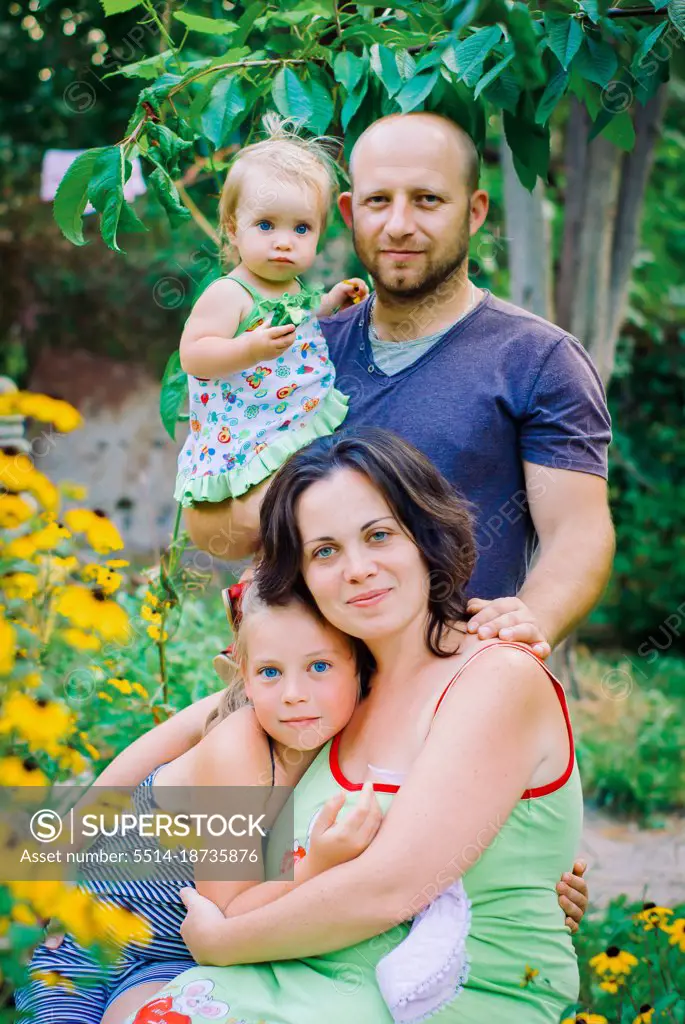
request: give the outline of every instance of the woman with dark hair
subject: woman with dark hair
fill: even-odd
[[[581,829],[582,797],[563,688],[527,646],[499,640],[484,642],[467,633],[463,590],[475,561],[467,506],[420,452],[386,432],[372,429],[320,439],[293,456],[274,478],[260,511],[265,554],[256,575],[261,597],[276,604],[295,592],[312,601],[333,625],[366,643],[374,660],[370,694],[357,706],[348,725],[321,750],[295,790],[295,824],[298,837],[327,803],[344,794],[352,807],[369,779],[386,815],[377,836],[361,855],[312,879],[269,905],[230,919],[192,890],[186,893],[187,916],[181,933],[198,963],[220,965],[187,970],[135,1016],[136,1023],[186,1024],[204,1019],[296,1024],[435,1020],[441,1024],[555,1024],[577,995],[578,976],[574,950],[555,896],[558,876],[572,862]],[[416,984],[426,964],[380,979],[391,1013],[381,995],[375,967],[408,935],[410,919],[461,880],[467,896],[461,930],[455,929],[451,944],[429,954],[440,958],[431,976]],[[212,1015],[215,997],[230,1005],[230,1017]],[[190,986],[202,996],[192,1007],[186,996]]]

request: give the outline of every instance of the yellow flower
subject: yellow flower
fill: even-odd
[[[0,785],[9,787],[22,786],[43,787],[48,785],[48,779],[32,758],[23,759],[13,755],[0,758]]]
[[[95,914],[96,924],[102,936],[111,944],[123,947],[132,943],[143,945],[149,943],[152,937],[152,931],[148,922],[142,917],[123,908],[105,904],[101,904],[97,906]]]
[[[35,672],[31,672],[21,677],[20,682],[23,689],[34,689],[41,685],[42,680],[39,674]]]
[[[108,568],[113,569],[123,568],[129,566],[130,563],[128,561],[121,559],[111,559],[105,563]]]
[[[625,977],[620,975],[619,976],[603,975],[599,987],[603,990],[612,994],[616,994],[618,991],[621,985],[625,984]]]
[[[151,610],[147,604],[141,604],[141,616],[145,621],[158,626],[161,622],[161,613]]]
[[[35,913],[30,910],[25,904],[14,904],[11,910],[11,916],[13,920],[23,924],[33,926],[40,923]]]
[[[668,932],[670,936],[669,941],[670,945],[679,945],[681,952],[685,953],[685,918],[678,918],[673,921],[671,925],[664,927],[664,931]]]
[[[146,700],[149,697],[148,693],[142,685],[135,681],[132,685],[132,690]]]
[[[159,598],[154,594],[151,591],[147,591],[144,597],[144,601],[153,609],[158,607],[160,603]]]
[[[14,529],[32,517],[34,510],[29,503],[16,494],[2,494],[0,497],[0,528],[10,529]]]
[[[153,641],[160,643],[166,642],[168,639],[168,633],[165,631],[161,631],[157,625],[152,625],[147,627],[147,632]]]
[[[643,904],[643,910],[633,916],[636,923],[641,923],[645,931],[651,931],[658,927],[663,930],[667,930],[668,920],[673,914],[673,910],[660,906],[658,906],[652,902]]]
[[[71,890],[61,881],[53,880],[48,881],[31,879],[31,881],[10,881],[6,883],[14,898],[30,903],[39,915],[44,918],[50,918],[64,898],[68,898]]]
[[[8,453],[7,448],[4,452],[0,452],[0,483],[7,491],[15,493],[26,492],[32,494],[43,507],[50,511],[56,511],[59,505],[59,494],[57,489],[48,478],[34,467],[30,459],[22,453]]]
[[[596,1014],[582,1012],[573,1018],[565,1018],[560,1024],[608,1024],[607,1020],[604,1016]]]
[[[27,601],[31,601],[35,596],[39,589],[39,585],[37,577],[31,573],[23,572],[17,572],[8,574],[0,578],[0,586],[4,592],[6,597],[11,600],[15,599]]]
[[[97,695],[100,699],[110,703],[114,702],[111,695],[103,691],[99,691]]]
[[[63,639],[68,645],[81,650],[99,650],[102,642],[99,638],[80,629],[70,627],[61,631],[61,635]]]
[[[109,685],[116,689],[121,693],[125,695],[130,695],[133,691],[132,684],[127,679],[117,678],[111,678],[107,680],[108,685]]]
[[[79,889],[74,888],[69,890],[68,894],[58,905],[54,912],[54,916],[59,918],[66,928],[81,946],[89,947],[98,938],[98,931],[95,916],[96,904],[94,898]]]
[[[52,554],[48,556],[42,556],[37,560],[40,566],[44,568],[47,574],[49,585],[53,586],[58,583],[62,583],[68,576],[78,568],[79,564],[77,558],[70,555],[64,557]]]
[[[79,732],[79,737],[91,759],[96,760],[100,758],[100,753],[89,741],[88,735],[85,731]]]
[[[37,971],[31,973],[31,979],[39,981],[44,985],[48,987],[61,987],[68,991],[75,991],[75,987],[74,982],[55,971]]]
[[[534,981],[535,977],[539,975],[539,970],[532,967],[526,963],[524,977],[520,984],[522,988],[523,987],[527,987]]]
[[[60,433],[68,433],[81,426],[83,422],[82,418],[76,409],[67,402],[43,394],[17,391],[0,395],[0,415],[20,415],[28,417],[44,422],[52,423]]]
[[[77,501],[83,501],[86,499],[88,492],[87,487],[68,481],[64,481],[60,483],[59,488],[64,497],[70,500]]]
[[[13,670],[15,662],[16,640],[16,632],[10,624],[0,615],[0,675],[9,675]]]
[[[626,974],[629,974],[633,967],[638,964],[637,958],[627,951],[622,951],[618,946],[610,946],[603,952],[590,959],[589,963],[598,975],[610,974],[614,976]]]
[[[88,768],[88,763],[82,754],[71,746],[67,746],[59,753],[58,760],[59,768],[70,772],[74,775],[80,774]]]
[[[126,642],[129,634],[129,625],[127,613],[116,602],[106,599],[100,591],[92,591],[88,588],[73,583],[64,588],[56,602],[56,611],[78,628],[84,630],[93,630],[104,639],[119,642]]]
[[[0,733],[8,732],[13,730],[26,740],[31,748],[38,751],[44,750],[54,756],[58,751],[57,743],[72,731],[74,726],[74,715],[63,705],[43,699],[35,700],[26,694],[16,691],[11,693],[5,702],[0,723]]]
[[[639,1015],[633,1019],[633,1024],[650,1024],[656,1010],[649,1004],[645,1004],[639,1007]]]
[[[42,529],[15,539],[8,544],[5,549],[5,555],[20,559],[30,559],[38,552],[51,551],[63,541],[71,537],[70,532],[60,524],[51,521],[47,526]]]
[[[65,515],[65,521],[73,532],[85,534],[90,546],[99,553],[104,554],[124,548],[124,543],[116,527],[107,517],[104,512],[99,510],[76,509],[68,511]]]
[[[106,595],[110,595],[116,592],[123,581],[123,576],[105,567],[93,563],[87,565],[83,568],[82,573],[84,580],[95,583]]]

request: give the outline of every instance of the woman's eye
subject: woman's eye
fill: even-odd
[[[323,661],[315,661],[310,665],[310,669],[317,674],[322,674],[326,672],[331,666],[329,662]]]
[[[304,224],[298,224],[295,228],[295,232],[302,235],[306,234],[310,230],[308,225],[303,223]]]
[[[316,550],[313,557],[317,559],[326,559],[330,557],[334,550],[331,545],[326,545]]]
[[[265,666],[259,670],[258,675],[262,676],[267,679],[277,679],[280,675],[280,670],[273,666]]]
[[[371,540],[382,540],[386,539],[389,535],[388,531],[382,530],[376,530],[371,535]]]
[[[272,225],[270,221],[266,220],[261,220],[263,221],[258,222],[257,226],[260,230],[267,231],[271,229]]]

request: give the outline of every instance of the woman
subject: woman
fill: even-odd
[[[369,430],[321,439],[292,457],[272,481],[260,514],[265,554],[256,576],[261,595],[276,604],[294,591],[317,604],[324,616],[340,629],[365,641],[376,662],[370,694],[356,709],[346,729],[322,749],[296,789],[295,824],[298,838],[324,803],[343,789],[352,804],[365,779],[371,779],[387,814],[376,839],[357,859],[328,871],[267,906],[226,920],[216,906],[189,890],[182,935],[198,963],[236,966],[200,967],[184,973],[131,1019],[182,1024],[206,1019],[303,1024],[392,1021],[375,980],[375,964],[407,935],[409,919],[461,877],[472,906],[466,945],[469,967],[428,1011],[439,1024],[555,1022],[577,995],[578,977],[574,951],[557,904],[555,882],[573,859],[581,828],[582,799],[570,725],[561,687],[528,648],[496,640],[485,644],[467,633],[464,588],[476,559],[467,511],[445,480],[418,451],[385,431]],[[394,1019],[425,1019],[420,993],[409,993]],[[448,977],[451,951],[447,951],[440,975]]]

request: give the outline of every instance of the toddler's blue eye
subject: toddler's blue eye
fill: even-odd
[[[277,678],[280,674],[280,670],[273,666],[266,666],[260,670],[258,674],[263,676],[268,679],[273,679]]]
[[[266,220],[261,220],[263,221],[258,222],[257,227],[261,230],[267,231],[271,229],[272,225],[270,221]]]
[[[298,224],[295,229],[295,232],[302,235],[306,233],[309,229],[308,225],[304,224]]]
[[[327,545],[320,548],[316,551],[314,557],[318,559],[324,559],[328,558],[333,551],[332,547]]]
[[[323,661],[316,661],[310,666],[316,674],[322,674],[326,672],[330,667],[330,663]]]

